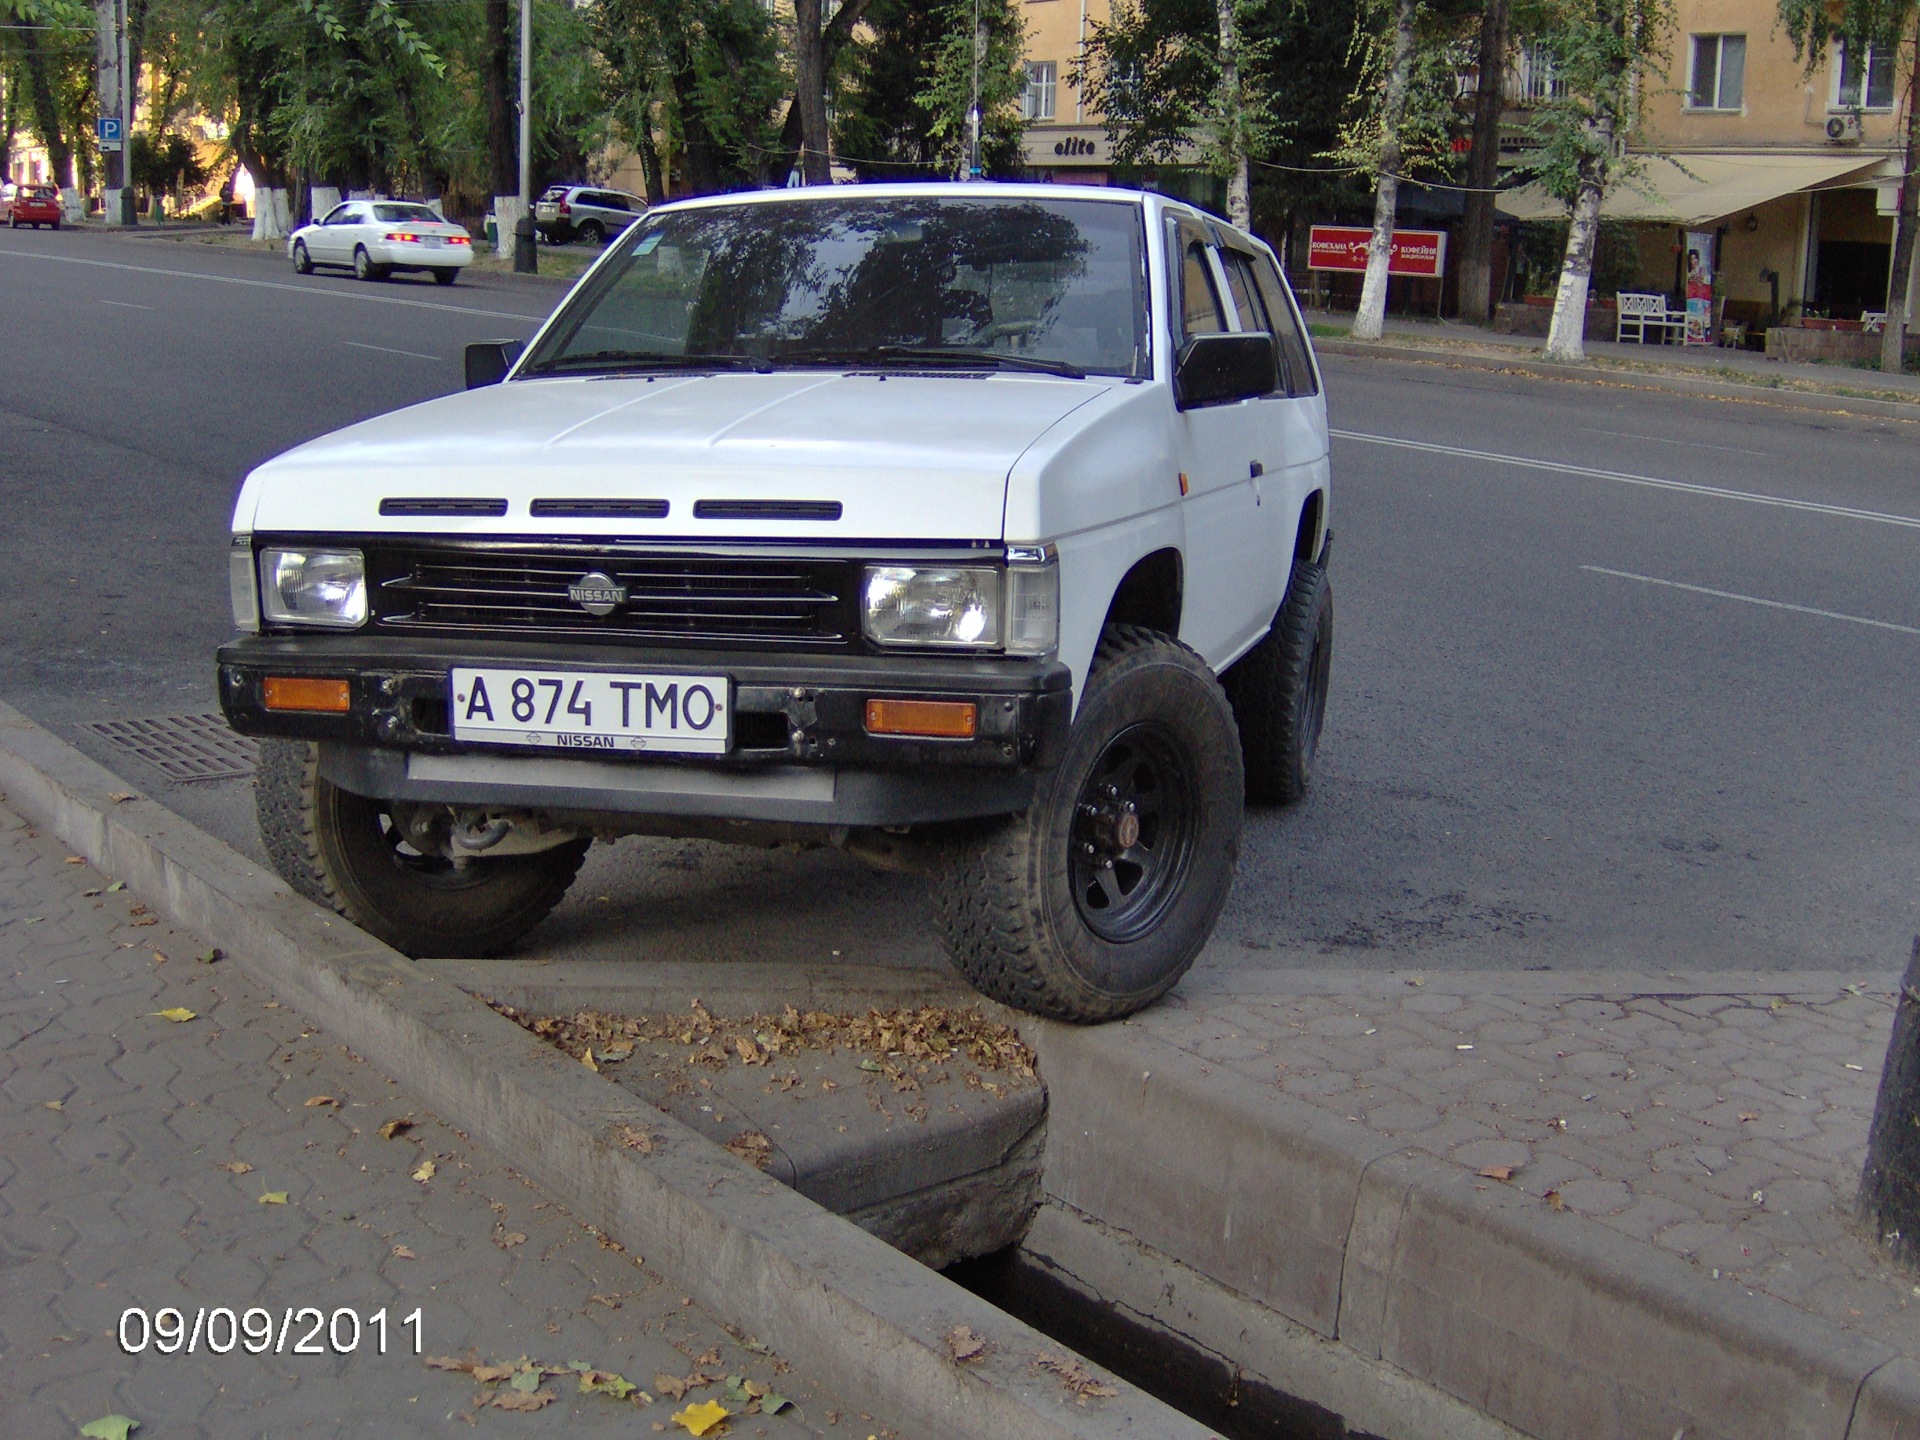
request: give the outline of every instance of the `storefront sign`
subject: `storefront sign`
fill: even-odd
[[[1687,232],[1686,241],[1685,294],[1686,300],[1685,343],[1689,345],[1708,345],[1713,343],[1713,272],[1715,235],[1710,232]]]
[[[1310,227],[1308,269],[1360,273],[1365,272],[1371,229],[1363,227],[1317,226]],[[1396,230],[1392,237],[1388,269],[1389,276],[1438,278],[1444,274],[1447,235],[1443,231]]]
[[[1025,162],[1029,168],[1048,169],[1066,167],[1106,167],[1112,164],[1111,143],[1102,127],[1055,127],[1031,126],[1023,133],[1022,142]]]

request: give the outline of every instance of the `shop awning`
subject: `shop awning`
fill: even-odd
[[[1693,154],[1645,159],[1642,174],[1615,182],[1602,202],[1602,218],[1699,226],[1746,211],[1778,197],[1823,186],[1878,169],[1883,157],[1855,151],[1844,154]],[[1500,214],[1518,220],[1560,219],[1566,214],[1564,206],[1535,184],[1503,193],[1495,203]]]

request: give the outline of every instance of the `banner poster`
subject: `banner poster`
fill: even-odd
[[[1713,343],[1713,272],[1715,235],[1711,232],[1686,232],[1685,296],[1685,343],[1689,345],[1708,345]]]

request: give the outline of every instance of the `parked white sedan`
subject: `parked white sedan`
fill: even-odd
[[[446,220],[428,205],[415,202],[374,200],[342,202],[320,220],[296,230],[289,238],[288,253],[296,272],[309,275],[318,266],[347,267],[361,280],[381,280],[397,270],[427,271],[442,285],[452,285],[473,256],[471,236],[463,226]]]

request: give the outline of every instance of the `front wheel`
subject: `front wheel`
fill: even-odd
[[[257,818],[264,846],[277,871],[300,894],[331,909],[398,950],[415,957],[483,957],[499,953],[542,920],[563,897],[583,861],[591,841],[581,839],[536,854],[454,861],[421,853],[409,844],[388,803],[341,790],[319,774],[317,747],[304,741],[262,740],[255,780]]]
[[[297,274],[308,275],[312,273],[314,267],[308,250],[303,241],[296,241],[292,250],[292,264]]]
[[[1220,685],[1198,655],[1166,636],[1136,627],[1114,626],[1104,632],[1061,764],[1041,778],[1028,811],[961,832],[943,850],[932,887],[936,931],[957,968],[986,996],[1032,1013],[1080,1024],[1118,1018],[1142,1009],[1177,984],[1210,936],[1231,888],[1242,822],[1244,779],[1232,712]]]
[[[353,264],[354,272],[357,279],[364,281],[378,281],[387,278],[389,267],[372,262],[369,254],[364,247],[356,247]]]
[[[1245,762],[1247,798],[1257,803],[1292,804],[1304,798],[1311,783],[1329,695],[1333,646],[1333,595],[1325,564],[1295,563],[1283,603],[1267,636],[1228,670],[1223,681],[1236,718]]]

